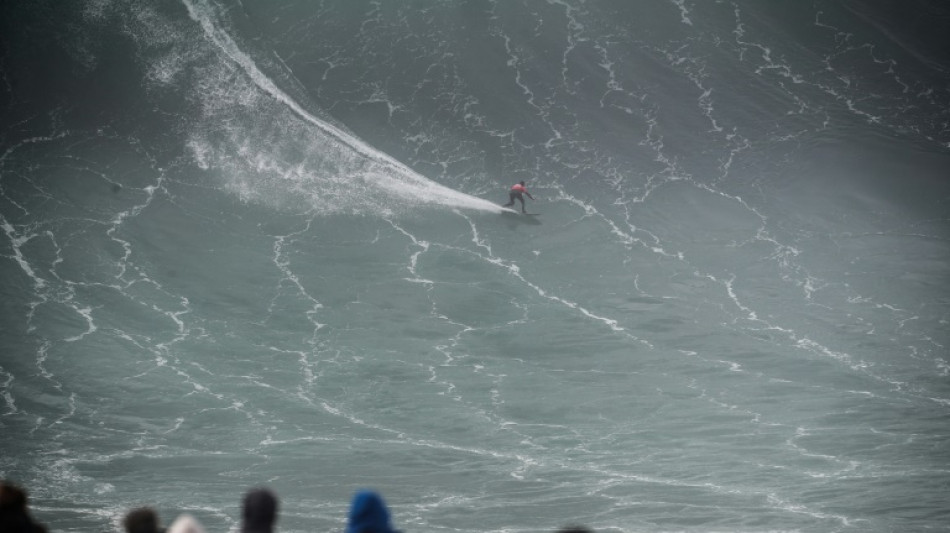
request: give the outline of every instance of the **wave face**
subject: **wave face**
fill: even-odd
[[[0,314],[0,476],[28,487],[35,515],[53,531],[117,530],[126,510],[149,503],[168,524],[181,512],[193,513],[209,530],[238,529],[242,491],[267,484],[281,496],[281,531],[339,530],[353,490],[374,486],[392,506],[396,526],[411,531],[542,531],[579,523],[600,531],[910,531],[941,528],[947,523],[950,310],[950,58],[944,35],[950,8],[921,0],[886,7],[858,0],[797,2],[651,0],[647,2],[333,2],[221,0],[59,2],[40,0],[0,6]],[[500,212],[512,182],[527,181],[533,218]]]

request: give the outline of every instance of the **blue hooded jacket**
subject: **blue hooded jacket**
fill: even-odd
[[[361,490],[354,495],[349,514],[346,533],[400,533],[392,528],[390,521],[390,514],[384,502],[379,494],[370,490]]]

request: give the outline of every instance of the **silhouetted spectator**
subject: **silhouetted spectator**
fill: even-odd
[[[271,533],[277,520],[278,506],[278,500],[275,494],[266,488],[257,488],[249,491],[244,495],[243,503],[241,533]]]
[[[400,533],[392,528],[390,521],[390,514],[381,496],[376,492],[368,490],[361,490],[354,495],[349,514],[347,527],[345,533]]]
[[[18,486],[0,480],[0,532],[7,533],[46,533],[46,528],[32,519],[27,508],[27,493]]]
[[[123,525],[127,533],[160,533],[159,522],[159,518],[156,512],[151,507],[142,507],[131,510],[127,513],[123,519]]]
[[[205,533],[204,529],[198,521],[192,516],[188,514],[182,514],[172,522],[171,526],[168,528],[167,533]]]

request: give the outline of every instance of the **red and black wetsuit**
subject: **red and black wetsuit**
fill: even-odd
[[[522,183],[517,183],[510,188],[509,195],[509,202],[503,206],[508,207],[513,206],[516,199],[520,201],[522,208],[522,212],[525,212],[525,203],[524,199],[523,194],[527,194],[531,198],[530,194]]]

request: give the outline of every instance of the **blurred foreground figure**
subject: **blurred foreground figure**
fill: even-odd
[[[390,514],[380,495],[374,491],[366,490],[361,490],[354,495],[349,514],[347,526],[345,533],[400,533],[392,528],[390,521]]]
[[[271,533],[277,520],[278,506],[278,500],[275,494],[266,488],[256,488],[249,491],[245,494],[243,502],[241,533]]]
[[[0,481],[0,533],[46,533],[46,528],[40,524],[34,522],[27,509],[27,493],[19,487],[4,481]]]
[[[188,514],[182,514],[173,522],[167,531],[167,533],[205,533],[204,529],[198,521],[192,516]]]
[[[146,507],[141,507],[128,512],[123,519],[123,526],[127,533],[158,533],[162,530],[159,527],[159,519],[157,514],[152,508]]]

